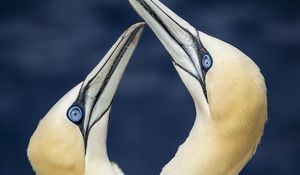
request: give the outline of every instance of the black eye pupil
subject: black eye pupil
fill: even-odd
[[[205,54],[202,58],[202,66],[205,71],[208,71],[212,66],[212,59],[210,55],[209,54]]]
[[[81,108],[77,106],[72,106],[68,111],[67,115],[69,120],[75,123],[79,123],[82,119],[83,117],[83,113]]]

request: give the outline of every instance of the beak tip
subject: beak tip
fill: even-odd
[[[146,22],[139,22],[134,25],[136,25],[143,28],[145,26]]]
[[[144,22],[139,22],[133,25],[131,26],[133,27],[129,27],[133,29],[133,31],[137,31],[137,33],[140,32],[142,32],[146,23]]]
[[[131,45],[137,45],[138,42],[141,36],[144,29],[144,27],[146,23],[144,22],[140,22],[135,24],[134,23],[131,27],[130,26],[127,30],[123,35],[123,38],[128,38],[133,37],[132,42],[131,40]]]

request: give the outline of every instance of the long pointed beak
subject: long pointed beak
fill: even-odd
[[[203,83],[203,70],[201,69],[200,62],[201,58],[205,52],[204,48],[201,43],[198,31],[192,26],[173,12],[163,4],[157,0],[128,0],[137,12],[146,22],[157,36],[169,53],[171,55],[173,63],[181,68],[187,72],[198,80]]]
[[[120,81],[127,65],[137,45],[144,27],[144,23],[138,23],[128,28],[112,47],[109,51],[101,61],[86,78],[82,84],[79,94],[77,99],[72,106],[75,106],[80,108],[83,114],[82,119],[78,123],[81,131],[84,138],[85,146],[87,143],[89,133],[95,124],[100,121],[103,116],[108,112],[111,106],[112,101]]]

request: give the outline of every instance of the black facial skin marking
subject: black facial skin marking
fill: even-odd
[[[79,127],[81,132],[84,139],[85,150],[86,150],[88,141],[88,137],[91,130],[97,122],[99,122],[101,119],[109,110],[113,101],[113,98],[112,100],[108,106],[98,118],[89,126],[91,121],[90,122],[91,116],[88,118],[88,121],[86,131],[84,128],[85,109],[85,105],[86,99],[85,95],[87,91],[91,85],[90,85],[93,81],[98,75],[105,66],[107,63],[109,59],[110,61],[112,54],[113,56],[116,51],[116,50],[124,40],[124,36],[116,47],[115,48],[115,49],[107,60],[102,67],[95,75],[95,76],[90,79],[84,86],[85,82],[82,83],[78,96],[76,100],[71,106],[70,108],[74,106],[78,106],[82,109],[83,115],[81,122],[75,123]],[[106,87],[110,79],[117,67],[123,56],[134,39],[136,35],[140,28],[136,28],[131,34],[126,41],[120,52],[118,53],[117,57],[118,58],[114,60],[114,62],[104,80],[100,88],[99,89],[92,106],[91,110],[90,115],[92,115],[92,111],[93,111],[97,102],[97,100],[101,95]]]
[[[197,35],[195,36],[189,31],[183,27],[174,20],[159,7],[156,3],[151,0],[149,0],[176,24],[183,30],[187,33],[189,34],[193,41],[193,43],[197,52],[200,57],[200,59],[202,59],[205,54],[209,54],[207,55],[211,56],[205,48],[201,42],[200,37],[197,30],[195,28]],[[147,3],[146,3],[142,0],[138,0],[139,2],[154,19],[161,25],[166,32],[176,43],[182,47],[186,54],[190,56],[190,55],[183,44],[175,38],[171,31],[170,31],[164,23],[157,14],[153,11],[151,9]],[[186,72],[196,79],[200,84],[201,85],[205,96],[208,102],[208,100],[206,86],[205,78],[206,78],[207,71],[202,67],[202,73],[203,77],[198,77],[192,73],[190,72],[180,65],[170,56],[170,57],[175,65],[179,67]],[[198,60],[201,62],[203,60]],[[193,61],[192,62],[194,65]]]

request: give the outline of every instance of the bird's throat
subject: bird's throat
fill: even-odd
[[[93,127],[89,134],[89,137],[87,146],[88,146],[85,158],[85,175],[103,175],[101,174],[110,175],[114,175],[114,172],[108,157],[107,152],[107,147],[106,142],[107,138],[107,134],[109,115],[109,111],[105,114],[104,114],[100,121]]]

